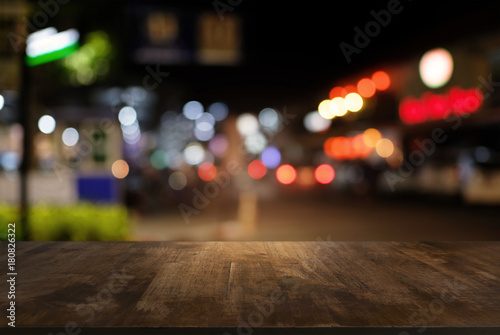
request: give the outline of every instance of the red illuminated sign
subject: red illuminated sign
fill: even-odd
[[[460,115],[473,113],[478,111],[482,104],[484,98],[482,92],[476,88],[465,90],[458,87],[453,87],[446,94],[440,95],[429,92],[424,93],[420,99],[408,97],[401,101],[399,107],[399,113],[401,121],[407,124],[413,124],[442,119],[455,115]]]

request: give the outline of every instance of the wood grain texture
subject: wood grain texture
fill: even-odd
[[[18,242],[17,246],[16,327],[35,327],[30,332],[37,333],[63,329],[68,326],[85,329],[86,333],[103,334],[125,333],[132,328],[135,333],[159,334],[161,329],[182,329],[189,333],[219,333],[225,329],[238,333],[278,333],[287,329],[295,332],[341,334],[398,334],[397,329],[426,329],[426,334],[493,334],[500,334],[500,242],[446,242],[424,243],[386,242]],[[0,303],[4,312],[7,305],[7,285],[3,280],[0,284]],[[0,264],[7,264],[5,243],[1,243]],[[7,327],[6,317],[2,315],[0,327]]]

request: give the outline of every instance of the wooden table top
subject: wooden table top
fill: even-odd
[[[156,334],[175,333],[208,334],[290,334],[391,334],[395,335],[432,334],[500,334],[500,242],[446,242],[424,243],[398,242],[17,242],[16,247],[17,276],[16,289],[16,327],[32,327],[29,334],[50,333],[78,334],[67,330],[84,330],[84,334]],[[3,279],[0,283],[0,304],[5,315],[7,283]],[[7,324],[8,319],[2,314],[0,333],[16,333]],[[0,263],[7,265],[6,243],[2,241]]]

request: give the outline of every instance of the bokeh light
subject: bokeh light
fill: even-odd
[[[348,85],[344,87],[345,92],[345,96],[346,95],[350,93],[357,93],[357,90],[355,86],[353,85]]]
[[[419,70],[421,78],[425,85],[431,88],[439,88],[446,84],[449,80],[453,71],[453,60],[451,54],[446,50],[442,48],[436,48],[425,53],[422,57],[419,64]]]
[[[0,110],[4,107],[5,101],[4,97],[1,95],[0,96]]]
[[[347,95],[347,91],[342,87],[338,86],[331,89],[329,95],[330,100],[335,98],[336,97],[342,97],[342,98],[346,96]]]
[[[382,91],[388,89],[391,83],[390,77],[389,76],[386,72],[382,71],[376,71],[372,76],[372,80],[377,90]]]
[[[217,169],[214,164],[213,164],[209,162],[205,162],[199,166],[198,169],[198,174],[201,179],[205,181],[210,181],[214,179],[216,177],[217,173]]]
[[[208,107],[208,112],[213,116],[216,121],[221,121],[223,120],[227,117],[228,113],[228,109],[227,105],[221,102],[217,102],[212,104]]]
[[[372,128],[371,128],[364,130],[363,136],[363,140],[366,146],[373,148],[375,147],[377,143],[382,137],[381,133],[376,129]]]
[[[281,156],[280,152],[277,148],[273,146],[268,146],[270,147],[265,148],[262,153],[261,155],[261,159],[264,165],[268,168],[274,168],[278,166],[281,160]]]
[[[255,160],[251,162],[250,162],[247,169],[249,176],[253,178],[254,179],[260,179],[264,177],[267,171],[267,169],[263,162],[259,160]]]
[[[304,122],[304,127],[310,132],[315,133],[319,133],[324,132],[329,129],[331,125],[331,121],[330,119],[326,119],[321,116],[318,111],[312,111],[314,112],[310,112],[304,117],[303,124]]]
[[[279,127],[280,123],[280,119],[279,115],[274,109],[270,108],[265,108],[258,114],[259,121],[262,126],[273,130],[277,130]]]
[[[129,166],[127,162],[123,160],[117,160],[112,164],[111,169],[111,171],[114,177],[119,179],[123,179],[124,178],[128,175],[129,171]]]
[[[0,162],[3,169],[7,171],[12,171],[18,169],[20,165],[21,161],[19,154],[15,152],[7,152],[0,156],[1,157]]]
[[[330,101],[329,106],[331,113],[335,116],[342,116],[346,114],[347,110],[344,99],[339,97],[336,97]]]
[[[364,98],[368,98],[372,97],[375,93],[376,91],[376,87],[373,81],[367,78],[362,78],[357,84],[357,90],[360,96]]]
[[[363,104],[363,100],[361,96],[359,94],[355,93],[349,93],[345,98],[345,108],[350,111],[352,112],[356,112],[360,110],[362,108]]]
[[[286,164],[279,167],[276,172],[276,177],[279,182],[286,185],[293,183],[296,179],[297,177],[297,173],[295,169],[295,168],[288,164]]]
[[[123,125],[121,126],[123,138],[126,143],[130,145],[134,145],[138,143],[140,140],[142,135],[141,134],[140,128],[138,123],[136,120],[136,122],[129,126],[125,126]]]
[[[394,145],[392,141],[388,139],[384,138],[381,138],[377,143],[375,147],[375,149],[377,153],[380,157],[386,158],[392,155],[394,151]]]
[[[326,140],[324,144],[324,150],[327,155],[335,159],[340,160],[352,159],[353,157],[352,140],[345,137],[342,136],[338,137],[333,137]]]
[[[253,154],[258,154],[260,153],[266,148],[267,144],[267,139],[262,133],[258,132],[257,133],[250,135],[245,139],[244,143],[245,147],[248,151],[249,152]]]
[[[364,134],[358,134],[352,139],[352,143],[353,157],[362,158],[366,158],[371,152],[372,151],[372,147],[367,146],[364,141]]]
[[[330,108],[330,100],[326,99],[321,102],[320,103],[318,106],[318,111],[321,117],[325,118],[326,119],[331,119],[336,116],[335,115]]]
[[[205,157],[205,152],[203,146],[198,143],[194,142],[187,145],[183,152],[184,159],[187,164],[192,165],[196,165],[201,163]]]
[[[62,134],[62,139],[63,143],[67,146],[73,146],[77,144],[79,139],[79,135],[78,131],[74,128],[70,128],[72,127],[65,129]]]
[[[316,181],[321,184],[327,184],[333,181],[335,174],[333,167],[327,164],[323,164],[319,166],[315,169],[315,173],[314,173]]]
[[[253,115],[249,113],[244,113],[237,117],[236,124],[237,129],[240,134],[241,135],[246,137],[247,136],[257,133],[259,129],[259,123],[256,117]]]
[[[210,141],[208,145],[209,150],[216,156],[219,157],[223,157],[225,154],[228,148],[229,143],[226,136],[221,134],[216,134]]]
[[[155,168],[159,170],[165,169],[168,165],[169,161],[167,152],[166,152],[162,150],[157,150],[151,155],[150,160],[151,165]]]
[[[44,115],[39,119],[38,123],[38,127],[41,132],[46,134],[50,134],[55,130],[56,126],[56,122],[54,118],[52,116],[48,115]]]
[[[204,110],[203,106],[200,102],[196,101],[188,101],[183,107],[183,113],[186,118],[191,120],[195,120],[202,114]]]
[[[121,124],[125,126],[129,126],[133,124],[137,121],[137,114],[136,110],[132,107],[128,106],[125,106],[119,111],[118,118]]]
[[[206,113],[201,113],[195,122],[196,128],[200,129],[202,131],[207,131],[212,130],[215,124],[215,119],[212,114]]]
[[[185,188],[187,184],[187,179],[186,174],[180,171],[174,171],[169,177],[168,182],[170,187],[175,190],[181,190]]]
[[[202,130],[198,127],[197,126],[194,130],[194,134],[196,139],[200,141],[208,141],[212,139],[215,133],[215,131],[213,127],[206,130]]]

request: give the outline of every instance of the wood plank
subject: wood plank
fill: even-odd
[[[39,334],[43,330],[63,330],[68,324],[96,334],[119,329],[123,334],[139,329],[144,333],[155,333],[157,328],[168,332],[181,329],[185,333],[217,333],[225,329],[231,333],[277,333],[287,329],[295,333],[307,328],[309,334],[325,332],[362,334],[368,331],[396,334],[395,328],[418,330],[425,329],[429,335],[433,329],[440,329],[442,334],[486,334],[500,330],[500,242],[447,242],[425,243],[395,242],[17,242],[17,327],[36,327],[31,330]],[[2,318],[0,329],[10,332],[6,320]],[[1,294],[0,305],[6,307],[7,295]],[[0,285],[0,292],[7,292],[7,285],[4,280]],[[2,253],[0,262],[7,263],[6,255]],[[6,249],[6,243],[0,243],[0,248]]]

